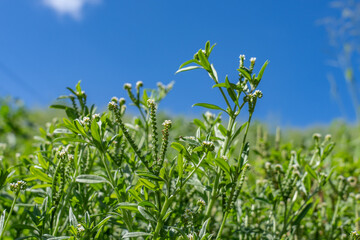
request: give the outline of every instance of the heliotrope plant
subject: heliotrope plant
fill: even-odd
[[[0,170],[0,187],[4,188],[11,180],[16,181],[9,186],[13,192],[8,191],[0,198],[4,209],[0,217],[0,234],[5,239],[182,239],[190,240],[231,239],[358,239],[358,223],[358,195],[348,193],[357,188],[357,177],[332,177],[334,170],[329,161],[334,145],[331,136],[314,135],[312,147],[294,150],[290,144],[282,144],[279,131],[273,144],[264,134],[257,134],[255,147],[249,145],[249,130],[258,101],[263,95],[258,88],[269,61],[264,62],[259,71],[255,72],[256,59],[252,58],[247,62],[244,55],[239,55],[238,78],[231,81],[226,75],[222,82],[209,58],[214,47],[207,42],[204,49],[197,51],[192,59],[182,64],[177,73],[198,69],[206,70],[223,100],[221,104],[205,103],[193,104],[219,113],[206,112],[187,130],[174,119],[168,120],[158,113],[158,106],[174,85],[158,83],[157,89],[144,89],[144,84],[140,81],[133,86],[127,82],[123,87],[131,104],[139,111],[139,115],[130,119],[126,113],[126,98],[112,97],[108,104],[108,111],[98,112],[95,107],[87,105],[87,96],[78,83],[74,89],[68,88],[70,95],[60,97],[59,102],[51,107],[65,110],[66,116],[61,121],[55,120],[39,131],[32,155],[19,157],[15,170]],[[222,115],[226,115],[227,125],[222,124]],[[240,124],[239,117],[246,120]]]

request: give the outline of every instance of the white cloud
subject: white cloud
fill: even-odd
[[[43,4],[51,8],[56,11],[59,15],[68,15],[78,20],[81,19],[83,8],[88,4],[96,4],[100,2],[102,0],[43,0]]]

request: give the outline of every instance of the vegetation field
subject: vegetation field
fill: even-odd
[[[214,48],[209,42],[190,59],[179,67],[178,74],[195,69],[209,75],[209,85],[203,88],[217,88],[224,101],[220,103],[195,103],[195,107],[204,107],[204,114],[196,120],[170,116],[157,112],[157,107],[173,86],[160,84],[156,89],[146,89],[146,83],[126,84],[118,97],[109,96],[108,109],[101,112],[87,101],[87,95],[79,83],[73,88],[64,89],[64,94],[51,108],[57,110],[57,119],[45,114],[32,112],[10,99],[1,99],[0,107],[0,239],[100,239],[181,239],[185,240],[234,239],[248,240],[257,239],[277,240],[324,239],[360,239],[359,213],[360,209],[359,176],[360,139],[358,127],[339,122],[327,127],[304,131],[297,130],[267,129],[267,124],[254,121],[253,114],[263,95],[258,88],[266,77],[267,60],[264,64],[257,63],[255,58],[246,59],[242,54],[239,59],[238,80],[218,76],[210,57]],[[127,107],[138,109],[138,114],[131,116],[127,114]],[[125,94],[130,101],[124,101]]]

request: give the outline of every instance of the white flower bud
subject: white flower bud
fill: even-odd
[[[125,83],[124,85],[124,89],[127,90],[131,90],[132,86],[130,83]]]

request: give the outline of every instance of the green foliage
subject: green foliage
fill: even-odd
[[[252,117],[262,93],[257,89],[263,77],[268,61],[255,73],[255,58],[251,58],[249,66],[245,67],[245,56],[241,55],[238,69],[238,78],[232,82],[226,75],[221,82],[214,66],[210,62],[210,55],[214,47],[207,42],[204,49],[197,51],[192,59],[181,65],[178,73],[196,69],[206,70],[224,100],[216,105],[209,103],[198,103],[193,105],[217,111],[218,115],[207,112],[187,126],[181,119],[168,120],[157,112],[157,107],[172,87],[172,83],[166,86],[159,84],[157,89],[143,89],[143,83],[125,84],[124,88],[133,106],[138,109],[139,115],[129,121],[126,114],[126,101],[115,97],[110,100],[107,111],[96,113],[96,106],[88,106],[86,93],[82,90],[79,82],[74,89],[68,88],[70,95],[60,97],[60,101],[50,107],[63,110],[67,116],[60,120],[55,120],[40,129],[36,138],[30,138],[33,130],[15,124],[23,119],[25,115],[14,116],[18,110],[5,103],[1,114],[7,120],[0,124],[2,130],[0,138],[5,144],[1,149],[0,192],[0,233],[3,239],[192,239],[358,239],[359,224],[358,205],[360,200],[358,183],[359,145],[353,129],[338,127],[333,137],[339,144],[333,143],[331,135],[314,134],[313,138],[305,133],[288,141],[278,130],[274,136],[267,133],[260,124],[253,125]],[[14,148],[7,146],[6,137],[10,133],[20,142],[25,144],[26,148]],[[221,116],[223,112],[227,117],[228,123],[224,124]]]

